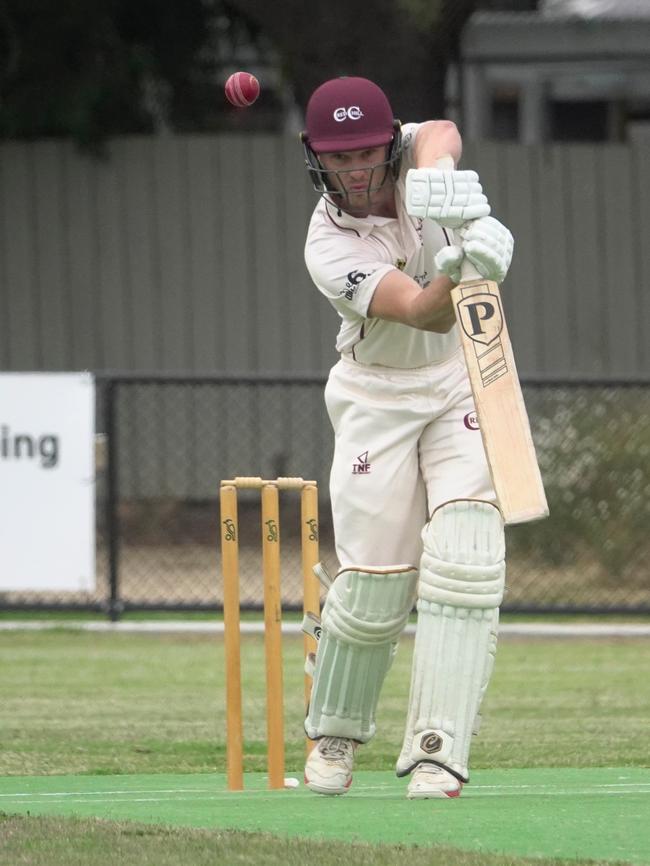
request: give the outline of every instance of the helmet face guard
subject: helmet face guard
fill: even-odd
[[[312,149],[307,132],[302,132],[300,137],[302,142],[306,165],[315,190],[327,198],[337,207],[343,202],[349,200],[349,196],[342,181],[342,176],[358,169],[326,169],[322,164],[317,153]],[[396,180],[399,175],[402,153],[402,141],[401,126],[399,120],[393,120],[393,136],[388,145],[386,159],[370,167],[370,175],[366,192],[368,196],[382,188],[387,179]],[[339,180],[339,187],[331,181],[334,176]]]
[[[401,125],[394,117],[389,101],[379,86],[368,79],[357,77],[342,77],[327,81],[315,90],[308,103],[306,113],[306,131],[301,134],[306,164],[315,190],[326,197],[337,207],[349,202],[350,198],[343,182],[344,175],[355,169],[325,169],[319,157],[323,154],[360,151],[384,147],[386,156],[381,162],[369,167],[370,175],[366,192],[367,196],[380,189],[388,180],[393,181],[399,174],[402,151]]]

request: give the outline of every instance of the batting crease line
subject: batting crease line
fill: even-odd
[[[66,799],[60,803],[74,804],[86,804],[101,803],[124,804],[142,802],[159,802],[220,801],[233,800],[233,791],[209,795],[205,793],[193,796],[147,797],[126,797],[121,799],[102,797]],[[542,792],[531,790],[524,792],[524,796],[534,796],[541,793],[543,796],[562,797],[579,795],[584,796],[622,796],[644,794],[650,794],[650,787],[646,790],[626,790],[620,791],[588,789],[575,789],[560,791],[548,791]],[[382,787],[369,786],[360,788],[350,792],[349,796],[354,797],[369,791],[379,792],[378,796],[391,797],[402,796],[402,792]],[[521,792],[481,791],[476,789],[467,791],[464,797],[474,798],[504,796],[510,798],[521,795]],[[295,791],[272,791],[259,789],[242,792],[246,795],[268,796],[272,800],[280,797],[295,798]],[[42,798],[20,800],[16,805],[38,805],[45,802]],[[10,805],[11,800],[5,800],[4,805]]]
[[[181,793],[201,793],[205,790],[201,788],[179,789],[141,789],[119,790],[78,792],[34,792],[0,793],[0,797],[61,797],[76,796],[83,792],[86,796],[103,795],[109,794],[114,795],[124,795],[146,793],[153,793],[155,794],[168,793],[176,794]]]

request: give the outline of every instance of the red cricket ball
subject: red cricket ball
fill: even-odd
[[[239,108],[247,107],[253,104],[260,94],[260,85],[256,77],[249,73],[242,71],[231,74],[225,83],[225,94],[230,103]]]

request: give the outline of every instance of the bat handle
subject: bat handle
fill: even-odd
[[[476,280],[483,280],[484,278],[470,261],[466,258],[464,258],[461,265],[461,282],[466,282]]]

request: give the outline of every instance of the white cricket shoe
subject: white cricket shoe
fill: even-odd
[[[327,736],[318,740],[317,744],[310,753],[306,761],[304,777],[306,786],[314,792],[326,795],[340,795],[346,793],[352,782],[352,774],[355,750],[357,745],[353,740],[340,737]]]
[[[451,773],[442,767],[431,763],[420,763],[413,772],[407,790],[407,799],[454,798],[460,795],[463,783]]]

